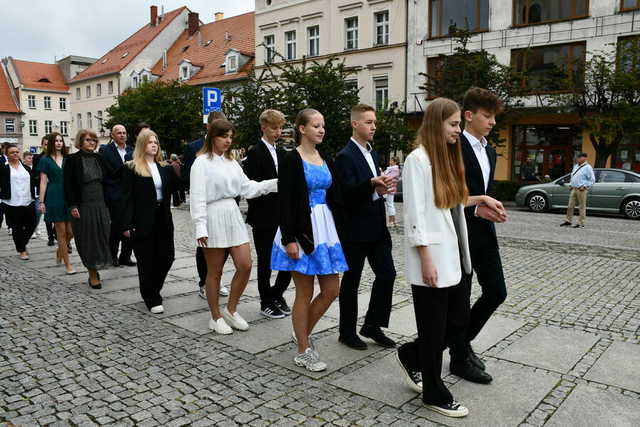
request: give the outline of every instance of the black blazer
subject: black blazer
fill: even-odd
[[[109,171],[105,176],[103,180],[104,184],[104,189],[105,199],[108,204],[112,204],[119,201],[122,197],[122,187],[121,182],[122,176],[122,172],[124,168],[124,163],[117,150],[116,142],[112,141],[111,142],[100,147],[99,152],[108,166]],[[125,157],[125,161],[132,160],[133,148],[126,144],[125,148],[126,152]]]
[[[481,168],[473,148],[467,138],[461,133],[460,139],[465,169],[465,175],[466,183],[470,196],[483,195],[492,195],[494,185],[493,181],[495,172],[497,155],[495,149],[489,145],[485,146],[490,165],[490,170],[489,181],[486,193],[484,180]],[[468,231],[469,245],[471,249],[497,245],[497,240],[494,222],[475,216],[475,206],[465,208],[465,213]]]
[[[370,242],[384,240],[391,244],[391,239],[386,223],[386,217],[383,197],[379,197],[376,201],[373,201],[374,188],[370,182],[373,175],[369,166],[363,154],[351,139],[347,144],[336,156],[335,165],[342,188],[345,204],[345,216],[344,233],[346,241],[359,242]],[[377,174],[378,176],[380,168],[377,152],[371,151],[372,156]]]
[[[283,246],[297,240],[305,254],[311,254],[314,250],[314,239],[311,220],[311,210],[308,189],[304,173],[303,161],[297,150],[293,150],[285,155],[279,166],[279,173],[278,186],[280,209],[280,227],[282,238],[281,242]],[[327,189],[326,200],[332,214],[339,237],[341,234],[343,221],[343,208],[339,182],[336,178],[336,172],[331,159],[320,153],[326,163],[332,176],[332,185]]]
[[[202,137],[190,143],[186,146],[183,154],[184,158],[184,161],[181,174],[185,189],[190,189],[190,174],[191,168],[197,156],[197,153],[201,150],[204,143],[205,138]]]
[[[0,199],[6,200],[11,199],[10,167],[12,167],[7,163],[3,164],[0,164]],[[22,165],[29,174],[30,176],[30,185],[31,197],[35,199],[37,182],[35,176],[36,175],[30,167],[21,162]]]
[[[279,222],[280,214],[279,196],[277,192],[273,192],[266,195],[252,199],[248,199],[248,209],[246,222],[255,228],[277,228]],[[249,149],[245,160],[243,166],[244,171],[248,178],[258,182],[279,177],[271,154],[264,142],[260,141]],[[278,147],[276,153],[278,161],[278,165],[281,165],[286,155],[286,151]]]
[[[168,165],[157,165],[162,181],[162,200],[157,208],[155,184],[152,177],[144,177],[137,174],[128,165],[123,168],[122,175],[122,204],[121,231],[135,230],[134,236],[145,237],[159,229],[173,233],[173,224],[171,210],[171,195],[178,186],[178,179],[172,167]],[[162,211],[160,216],[155,215],[158,207]],[[157,218],[161,223],[156,223]]]
[[[103,177],[105,177],[110,171],[109,166],[104,160],[102,156],[95,152],[89,153],[80,150],[72,154],[65,158],[65,162],[63,171],[64,179],[64,195],[66,204],[69,210],[73,208],[77,208],[80,204],[82,200],[82,188],[84,184],[84,172],[83,168],[82,157],[87,156],[92,156],[96,157],[101,168]]]

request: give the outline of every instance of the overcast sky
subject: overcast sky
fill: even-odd
[[[0,43],[0,59],[9,56],[24,60],[53,63],[55,58],[59,59],[69,55],[75,55],[99,58],[111,49],[149,22],[149,5],[164,6],[165,12],[184,6],[199,14],[200,20],[206,24],[214,20],[214,12],[221,11],[228,17],[254,10],[254,0],[61,0],[0,0],[0,31],[2,43]]]

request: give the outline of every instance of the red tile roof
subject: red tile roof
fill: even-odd
[[[72,79],[71,82],[75,82],[107,74],[119,72],[124,68],[168,25],[187,8],[184,6],[165,14],[164,18],[158,25],[154,26],[147,24],[131,36],[114,48]]]
[[[21,113],[21,111],[17,104],[15,99],[13,95],[13,90],[10,86],[4,68],[0,64],[0,112],[9,113]]]
[[[157,62],[152,69],[152,74],[160,76],[160,80],[174,80],[179,78],[178,64],[185,59],[189,60],[193,65],[204,66],[186,83],[194,85],[237,79],[244,77],[254,64],[255,44],[255,15],[253,11],[244,14],[212,22],[200,27],[200,37],[197,33],[189,39],[186,29],[167,52],[167,67],[163,72],[162,68],[163,64],[162,59]],[[220,66],[225,62],[225,53],[232,48],[251,58],[237,73],[225,74],[225,68]],[[227,32],[231,40],[224,40]]]
[[[33,89],[49,91],[69,92],[69,86],[65,83],[65,78],[60,68],[57,64],[51,64],[11,59],[13,63],[20,82],[25,89]]]

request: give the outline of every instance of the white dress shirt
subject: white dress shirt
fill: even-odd
[[[17,169],[10,165],[9,164],[10,174],[10,184],[11,198],[7,200],[3,200],[2,202],[10,206],[16,207],[23,206],[28,206],[32,201],[30,185],[31,178],[29,173],[20,162]]]
[[[262,142],[266,145],[273,159],[276,171],[277,173],[278,171],[278,162],[276,149],[275,144],[272,144],[268,142],[263,138],[262,137]]]
[[[373,177],[377,177],[378,173],[375,169],[375,165],[371,154],[372,146],[367,142],[366,148],[360,144],[353,138],[350,140],[359,148],[368,164],[373,175]],[[374,201],[381,197],[375,190],[372,197]]]
[[[479,140],[475,137],[465,130],[463,133],[470,143],[473,149],[481,169],[484,181],[484,188],[486,193],[490,176],[490,172],[491,168],[487,153],[486,152],[487,141],[483,136],[481,140]]]
[[[126,144],[122,150],[118,144],[116,144],[116,147],[119,154],[121,158],[123,163],[125,162],[126,148]]]
[[[147,162],[154,184],[156,192],[156,200],[160,202],[163,198],[162,191],[162,180],[156,162]]]

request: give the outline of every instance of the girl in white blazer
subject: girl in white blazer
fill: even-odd
[[[441,379],[442,353],[446,346],[445,339],[451,319],[468,315],[468,309],[456,292],[463,275],[471,273],[471,264],[464,211],[465,206],[485,204],[496,209],[502,208],[498,202],[487,196],[477,196],[469,197],[465,182],[463,161],[458,137],[460,133],[460,108],[454,101],[442,97],[432,101],[425,112],[416,142],[417,148],[406,158],[403,171],[404,193],[404,211],[406,278],[412,289],[418,334],[416,341],[402,345],[398,350],[397,357],[408,384],[415,390],[423,392],[423,401],[428,408],[447,416],[462,417],[468,414],[468,409],[456,402]]]

